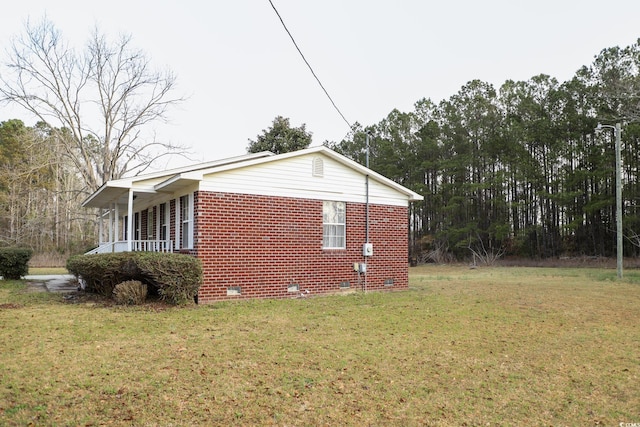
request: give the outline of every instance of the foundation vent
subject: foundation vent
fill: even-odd
[[[289,284],[287,290],[289,292],[298,292],[299,290],[299,285],[297,284]]]
[[[227,287],[227,296],[237,296],[241,295],[241,288],[242,287],[238,286]]]

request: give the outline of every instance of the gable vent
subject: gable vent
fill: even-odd
[[[312,163],[312,175],[315,177],[323,177],[324,175],[323,160],[319,157],[314,157]]]

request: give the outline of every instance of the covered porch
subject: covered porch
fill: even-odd
[[[167,180],[165,174],[157,174],[160,176],[143,179],[137,177],[107,182],[83,203],[83,207],[98,208],[98,245],[86,254],[92,254],[137,251],[156,252],[173,252],[177,250],[176,233],[172,223],[176,219],[174,193],[194,184],[193,179],[179,175]]]
[[[81,206],[98,210],[99,240],[96,247],[88,253],[99,253],[135,251],[170,252],[193,249],[194,239],[194,195],[197,191],[205,173],[232,167],[236,164],[251,161],[259,161],[274,154],[267,152],[262,152],[167,170],[108,181],[86,199]]]

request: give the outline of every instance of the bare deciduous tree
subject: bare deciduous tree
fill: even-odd
[[[50,126],[69,159],[82,177],[86,191],[91,192],[108,180],[121,178],[127,172],[138,173],[149,167],[152,162],[162,156],[173,154],[183,154],[184,147],[157,141],[153,135],[148,137],[144,132],[155,122],[166,122],[168,110],[185,99],[174,95],[177,77],[169,71],[161,72],[152,70],[150,62],[143,52],[131,47],[131,36],[122,36],[113,44],[96,27],[83,51],[75,51],[66,44],[53,24],[45,18],[37,25],[25,24],[25,34],[13,40],[7,53],[8,57],[4,67],[5,73],[0,74],[0,100],[19,105]]]

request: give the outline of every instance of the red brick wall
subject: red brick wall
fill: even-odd
[[[354,272],[353,263],[363,263],[362,246],[365,241],[365,204],[350,203],[346,204],[346,249],[322,250],[322,201],[291,198],[222,193],[198,192],[195,198],[195,254],[203,261],[204,279],[198,298],[200,303],[237,298],[289,298],[307,292],[311,295],[342,291],[341,283],[350,282],[350,290],[362,291],[366,275]],[[366,290],[400,289],[408,287],[407,207],[370,205],[370,222],[369,239],[374,249],[374,255],[367,259]],[[228,296],[226,290],[231,287],[241,287],[241,296]],[[299,284],[299,293],[288,292],[288,285]],[[393,286],[384,283],[393,280]]]

